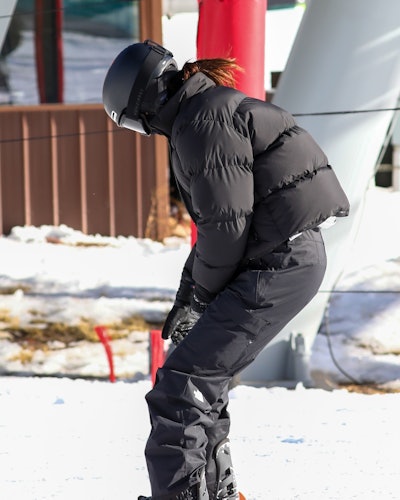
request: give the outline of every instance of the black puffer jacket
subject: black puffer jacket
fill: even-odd
[[[201,72],[191,77],[175,95],[166,103],[153,126],[169,138],[173,170],[187,208],[197,226],[198,234],[192,272],[193,280],[212,293],[217,293],[224,288],[244,259],[269,252],[295,234],[303,230],[315,227],[332,215],[347,216],[349,209],[349,203],[325,155],[309,134],[297,125],[289,113],[271,104],[248,97],[236,90],[217,86]]]

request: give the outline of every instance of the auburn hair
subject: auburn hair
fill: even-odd
[[[211,79],[217,86],[226,86],[235,88],[236,84],[236,78],[235,73],[244,70],[237,64],[235,59],[227,58],[215,58],[213,59],[201,59],[194,62],[186,62],[181,70],[182,74],[182,80],[185,81],[195,74],[201,72]]]

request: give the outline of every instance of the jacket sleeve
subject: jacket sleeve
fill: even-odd
[[[194,288],[195,283],[192,277],[192,271],[195,252],[196,247],[194,245],[186,261],[182,271],[180,283],[179,287],[177,291],[175,301],[175,305],[183,306],[190,303],[193,294]]]

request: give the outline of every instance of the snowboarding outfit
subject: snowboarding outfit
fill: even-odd
[[[325,249],[319,226],[329,218],[349,215],[349,203],[326,156],[307,131],[298,126],[290,114],[277,106],[249,97],[234,89],[218,85],[201,71],[176,84],[182,74],[175,69],[171,70],[174,89],[154,114],[139,124],[146,132],[162,134],[168,138],[172,169],[184,203],[197,228],[197,240],[185,264],[175,302],[164,326],[163,337],[170,337],[177,346],[158,371],[155,386],[146,396],[151,422],[151,431],[145,450],[153,500],[200,499],[205,500],[240,499],[230,457],[229,440],[230,418],[228,410],[228,390],[232,378],[252,362],[263,349],[316,294],[324,276],[326,265]]]

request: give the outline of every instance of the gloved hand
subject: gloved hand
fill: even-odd
[[[191,302],[190,307],[188,307],[185,314],[181,316],[179,321],[175,323],[175,327],[171,333],[171,339],[174,344],[177,345],[185,338],[200,318],[203,313],[207,307],[208,303],[200,301],[194,293]]]
[[[173,306],[166,318],[162,331],[162,338],[167,339],[169,338],[179,322],[185,317],[188,311],[194,290],[194,282],[191,276],[191,272],[186,263],[183,269],[179,286]]]
[[[176,328],[179,323],[185,318],[189,309],[189,304],[185,304],[181,302],[176,302],[168,314],[163,326],[162,331],[162,339],[168,339]]]

